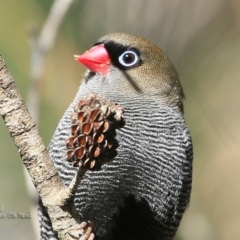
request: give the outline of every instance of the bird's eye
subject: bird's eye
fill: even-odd
[[[128,67],[130,67],[136,64],[139,60],[139,56],[133,51],[127,50],[129,51],[125,51],[123,54],[122,53],[118,59],[120,64],[123,66]]]

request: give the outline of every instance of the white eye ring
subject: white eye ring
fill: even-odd
[[[122,53],[118,59],[120,64],[126,67],[129,67],[135,65],[139,60],[139,58],[137,54],[133,51],[127,50],[129,51],[125,51],[123,54]]]

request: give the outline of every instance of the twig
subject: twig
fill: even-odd
[[[61,23],[64,17],[70,6],[73,2],[73,0],[55,0],[51,8],[50,12],[46,21],[43,27],[40,35],[38,39],[37,38],[36,30],[34,26],[32,27],[31,31],[32,60],[31,58],[31,83],[27,104],[29,110],[34,120],[38,123],[39,97],[39,93],[38,89],[39,83],[43,73],[44,63],[45,58],[47,54],[53,45],[57,33]]]

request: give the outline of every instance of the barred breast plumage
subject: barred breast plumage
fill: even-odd
[[[92,70],[88,70],[73,102],[64,115],[60,122],[49,146],[49,153],[59,173],[65,184],[69,184],[76,170],[66,159],[66,151],[65,140],[69,135],[69,128],[71,124],[70,116],[76,103],[88,94],[92,92],[100,94],[119,104],[124,108],[126,121],[125,127],[117,131],[117,138],[120,145],[118,149],[118,155],[112,162],[103,166],[101,171],[87,173],[77,191],[74,202],[79,213],[81,220],[88,220],[93,222],[95,226],[96,239],[109,240],[144,239],[169,240],[173,239],[190,198],[192,175],[192,146],[190,134],[183,117],[182,99],[184,95],[175,68],[161,50],[147,40],[129,34],[117,33],[105,36],[98,41],[93,49],[100,48],[99,54],[101,55],[104,48],[108,58],[104,70],[97,71],[88,66]],[[40,211],[41,235],[42,239],[57,239],[52,230],[50,221],[43,207],[40,202]]]

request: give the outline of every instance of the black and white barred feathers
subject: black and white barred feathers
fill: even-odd
[[[120,144],[117,157],[110,163],[103,166],[100,172],[87,172],[77,191],[74,201],[81,221],[88,220],[94,222],[96,239],[105,240],[171,240],[175,235],[183,214],[189,202],[191,190],[192,174],[192,146],[190,134],[183,117],[183,109],[182,100],[184,96],[176,70],[170,61],[160,49],[145,39],[133,35],[122,33],[114,33],[101,38],[92,49],[100,49],[99,54],[109,58],[107,62],[101,62],[105,66],[104,70],[97,70],[84,61],[84,64],[90,68],[87,72],[74,100],[62,118],[49,145],[49,153],[59,173],[65,184],[69,184],[76,171],[72,164],[66,161],[66,152],[65,139],[69,137],[69,130],[71,123],[70,116],[76,103],[89,93],[93,92],[102,95],[119,104],[124,108],[124,116],[126,120],[125,127],[117,131],[117,139]],[[41,228],[41,239],[51,240],[57,238],[52,229],[50,221],[44,207],[39,203],[39,216]]]

